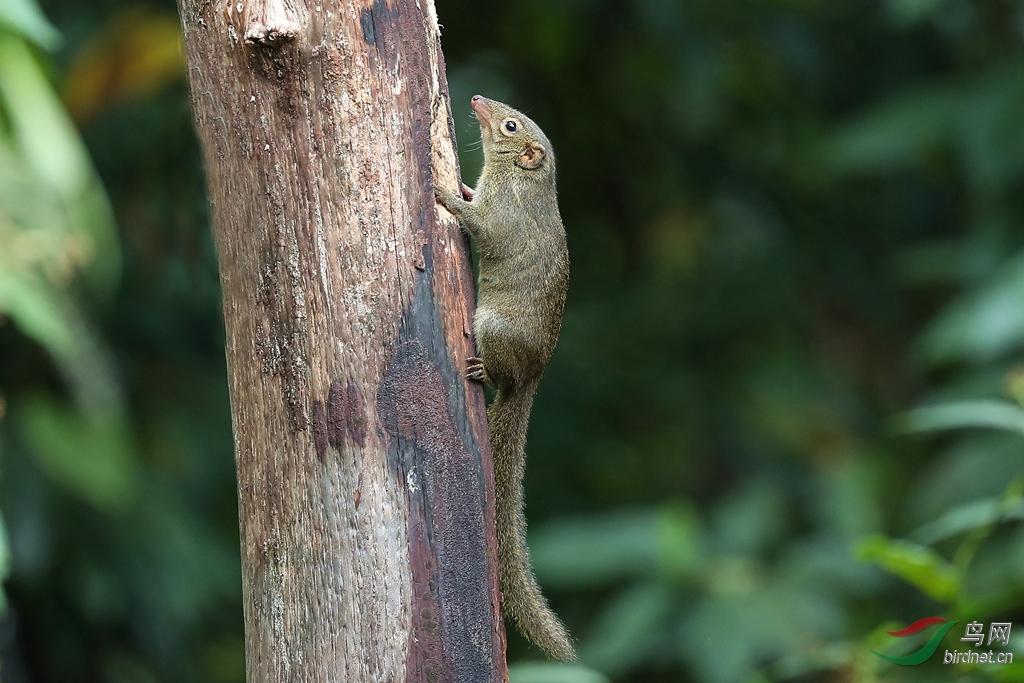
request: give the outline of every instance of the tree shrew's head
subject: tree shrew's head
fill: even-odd
[[[471,100],[471,106],[480,125],[485,164],[539,178],[554,175],[555,161],[551,144],[537,124],[520,112],[500,102],[474,95]]]

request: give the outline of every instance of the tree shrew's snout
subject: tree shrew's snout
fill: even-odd
[[[492,112],[487,99],[479,95],[474,95],[471,99],[471,106],[476,116],[481,122],[481,124],[489,125],[492,114]]]

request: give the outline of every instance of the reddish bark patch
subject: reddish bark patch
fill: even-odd
[[[357,384],[350,379],[346,386],[336,380],[331,384],[327,402],[327,423],[329,440],[331,445],[340,448],[346,436],[353,442],[361,447],[364,443],[366,434],[366,419],[363,395]]]
[[[314,402],[312,413],[312,422],[314,439],[314,443],[317,455],[320,461],[324,462],[329,443],[329,439],[327,423],[324,407],[321,401],[318,400]]]

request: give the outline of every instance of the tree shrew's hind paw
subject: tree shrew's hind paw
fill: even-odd
[[[470,357],[466,359],[466,377],[471,380],[486,383],[488,379],[482,359],[478,357]]]

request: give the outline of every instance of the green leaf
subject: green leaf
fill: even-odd
[[[0,614],[5,614],[7,607],[6,595],[2,586],[3,581],[9,576],[11,568],[11,552],[9,539],[6,522],[1,512],[0,515]]]
[[[672,614],[674,593],[671,586],[659,582],[636,585],[620,593],[609,602],[598,619],[592,635],[579,650],[581,660],[610,675],[616,675],[629,670],[639,663],[648,659],[651,653],[657,649],[660,638],[665,632],[665,621]]]
[[[971,292],[955,301],[931,325],[921,340],[921,350],[929,363],[938,364],[963,360],[982,362],[993,360],[1024,345],[1024,256],[1018,256],[999,271],[997,275],[986,280],[986,285],[979,290]]]
[[[943,602],[950,602],[957,596],[960,586],[960,579],[954,567],[929,548],[904,540],[893,539],[880,535],[872,535],[861,540],[854,549],[855,557],[861,561],[874,563],[883,569],[909,582],[930,597]]]
[[[5,26],[47,50],[54,50],[60,45],[61,39],[60,34],[44,15],[35,0],[1,0],[0,5],[0,25]]]
[[[679,579],[691,577],[700,566],[703,555],[703,540],[699,521],[691,508],[684,504],[672,503],[659,510],[626,511],[585,519],[565,519],[548,524],[533,535],[530,542],[532,560],[537,575],[545,584],[574,587],[605,585],[627,577],[663,575]]]
[[[136,488],[137,468],[135,449],[126,424],[120,414],[109,412],[83,415],[72,409],[67,408],[44,396],[36,396],[28,399],[14,411],[14,417],[43,469],[59,484],[100,509],[119,510],[126,508],[134,498]]]
[[[7,314],[24,334],[46,348],[49,353],[60,359],[66,359],[72,354],[75,346],[75,339],[68,325],[57,294],[41,281],[6,269],[4,262],[0,259],[0,313]]]
[[[692,577],[699,569],[704,558],[703,541],[699,519],[691,506],[679,504],[672,504],[665,506],[659,517],[659,526],[658,561],[660,569],[665,576],[680,579]]]
[[[111,296],[120,271],[120,246],[108,198],[93,168],[83,141],[35,56],[21,38],[0,32],[0,121],[10,124],[10,139],[0,138],[0,218],[7,218],[16,238],[30,228],[37,229],[49,243],[75,246],[60,249],[60,257],[41,260],[40,266],[53,268],[55,262],[65,269],[82,273],[91,294]]]
[[[913,24],[933,16],[949,0],[888,0],[885,7],[887,13],[895,23],[903,25]]]
[[[545,584],[577,587],[607,584],[621,578],[656,571],[661,554],[661,543],[664,533],[672,533],[663,530],[661,518],[655,511],[617,513],[594,518],[562,520],[548,525],[535,533],[530,542],[532,560],[537,575]]]
[[[769,662],[786,655],[802,651],[812,642],[833,642],[840,637],[843,614],[837,591],[824,586],[816,587],[801,581],[790,582],[790,577],[782,574],[774,577],[763,575],[741,592],[727,592],[714,587],[686,606],[686,616],[680,625],[681,649],[693,670],[696,680],[708,683],[731,683],[747,679]]]
[[[1008,664],[998,666],[992,674],[993,679],[1002,683],[1024,683],[1024,663],[1014,661]],[[1015,648],[1016,652],[1020,650]]]
[[[122,403],[121,391],[110,363],[106,350],[84,322],[82,314],[67,298],[65,294],[38,277],[9,270],[6,263],[0,257],[0,313],[8,316],[26,336],[40,344],[53,358],[62,371],[81,407],[89,412],[120,411]]]
[[[972,191],[980,198],[994,198],[1006,191],[1012,191],[1024,170],[1024,131],[1019,124],[1019,113],[1024,105],[1024,65],[1018,59],[1004,62],[996,62],[967,93],[963,114],[958,122],[955,139]]]
[[[846,173],[887,171],[917,164],[948,142],[951,129],[960,106],[961,96],[953,90],[936,87],[922,89],[884,101],[837,131],[822,150],[827,167],[837,172]]]
[[[892,428],[896,433],[905,434],[963,428],[990,428],[1003,429],[1024,435],[1024,410],[1012,403],[992,400],[976,400],[974,401],[962,401],[913,409],[895,417],[892,422]]]
[[[745,486],[728,497],[714,511],[712,539],[715,549],[721,552],[739,555],[755,555],[767,549],[784,534],[787,518],[786,502],[782,491],[770,482],[760,482]]]
[[[17,37],[0,33],[0,96],[20,151],[40,176],[66,198],[74,198],[84,191],[91,181],[92,171],[87,152],[72,121],[37,61],[25,43]]]
[[[930,545],[972,530],[984,528],[1002,521],[1017,520],[1024,520],[1024,500],[1009,504],[1004,499],[979,501],[958,507],[948,511],[939,518],[920,527],[911,534],[910,538],[915,542]]]
[[[509,667],[509,683],[610,683],[609,679],[599,672],[577,664],[568,664],[532,662],[514,664]]]

